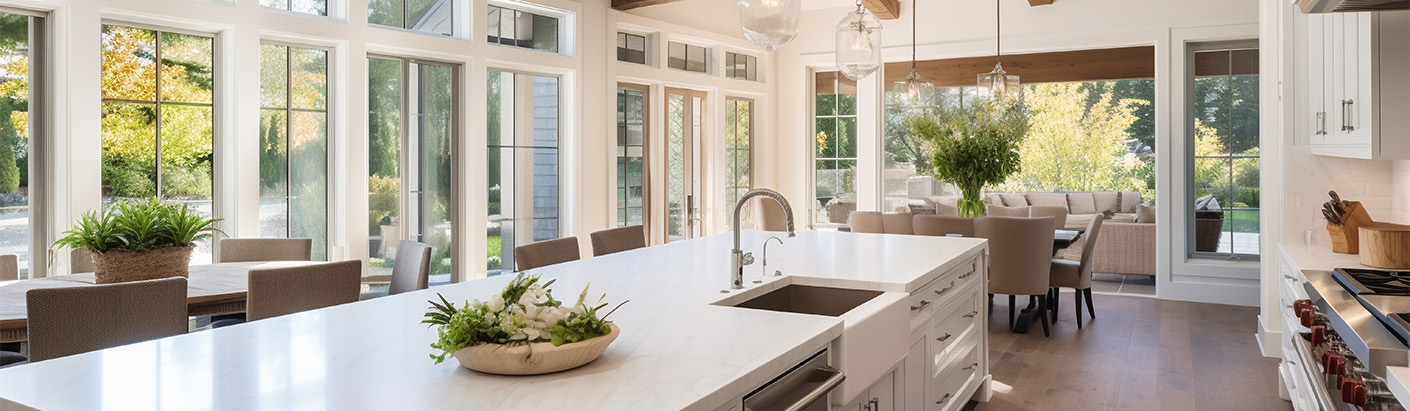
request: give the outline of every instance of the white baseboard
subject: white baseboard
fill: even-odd
[[[1261,314],[1258,318],[1258,329],[1255,336],[1263,356],[1271,358],[1282,358],[1282,353],[1280,347],[1280,342],[1282,338],[1280,331],[1270,331],[1265,326],[1264,318]]]
[[[1236,283],[1209,283],[1190,281],[1183,281],[1163,282],[1157,284],[1157,295],[1159,299],[1256,307],[1260,305],[1260,290],[1258,281],[1254,281],[1240,281]]]

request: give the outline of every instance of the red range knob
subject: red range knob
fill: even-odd
[[[1311,327],[1316,324],[1315,321],[1315,311],[1309,310],[1304,310],[1300,316],[1300,322],[1302,326],[1307,327]]]
[[[1328,371],[1329,374],[1336,375],[1340,375],[1345,374],[1346,362],[1344,357],[1339,356],[1335,358],[1334,357],[1332,367]]]
[[[1316,325],[1311,327],[1311,345],[1318,346],[1324,344],[1326,341],[1326,331],[1325,326],[1321,325]]]
[[[1367,403],[1367,391],[1365,385],[1360,382],[1354,382],[1352,398],[1349,403],[1359,406],[1365,406]]]
[[[1306,299],[1294,301],[1293,306],[1294,313],[1300,317],[1303,311],[1312,309],[1312,305],[1311,301]]]

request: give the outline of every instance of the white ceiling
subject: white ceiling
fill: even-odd
[[[639,8],[628,11],[628,13],[716,33],[742,38],[735,0],[683,0],[675,2]],[[812,10],[842,7],[852,7],[856,0],[802,0],[802,9]]]

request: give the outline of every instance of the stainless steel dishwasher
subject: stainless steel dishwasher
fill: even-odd
[[[829,410],[828,394],[844,380],[845,376],[841,370],[828,365],[828,351],[824,349],[743,398],[744,411],[825,411]]]

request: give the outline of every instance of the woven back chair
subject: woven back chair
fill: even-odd
[[[360,291],[360,282],[363,264],[359,259],[346,261],[300,266],[250,270],[247,300],[247,320],[252,321],[358,301]]]
[[[19,265],[18,256],[13,254],[6,254],[4,255],[0,255],[0,281],[13,280],[17,280],[19,273]]]
[[[431,246],[415,241],[403,240],[398,247],[397,255],[390,282],[388,295],[391,295],[428,288],[430,265],[433,251]]]
[[[544,241],[515,247],[514,254],[517,270],[524,271],[561,263],[579,260],[580,256],[578,240],[575,236],[566,238]]]
[[[644,227],[639,225],[604,230],[595,232],[590,235],[594,255],[599,256],[646,247],[646,243]]]
[[[235,239],[222,239],[219,244],[220,252],[219,262],[281,261],[311,261],[312,239],[255,238]]]
[[[30,361],[40,361],[181,334],[188,331],[187,300],[187,279],[182,276],[161,279],[90,286],[33,289],[26,292]]]

